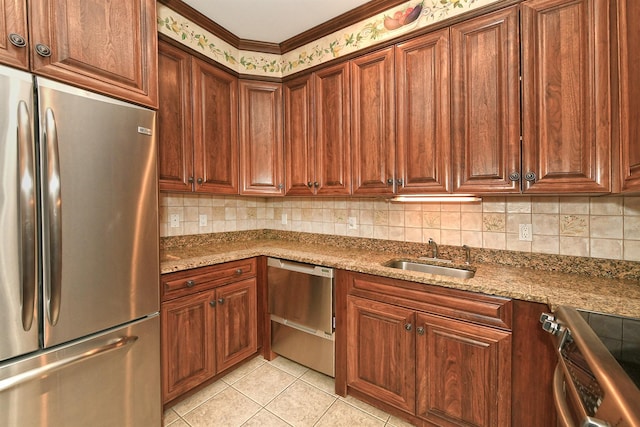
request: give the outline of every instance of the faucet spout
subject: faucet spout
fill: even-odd
[[[428,243],[428,245],[432,247],[432,255],[434,259],[438,259],[438,254],[439,256],[438,250],[438,246],[436,242],[431,238],[430,237],[427,243]]]

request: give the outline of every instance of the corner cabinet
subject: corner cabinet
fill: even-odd
[[[523,138],[522,170],[524,174],[523,193],[608,193],[611,189],[611,147],[610,4],[608,0],[529,0],[521,3],[522,34]]]
[[[324,68],[312,74],[289,80],[284,83],[284,145],[286,172],[286,195],[322,195],[335,196],[351,194],[350,91],[349,62],[345,62]]]
[[[238,78],[209,63],[197,58],[167,42],[159,41],[159,89],[160,107],[158,111],[159,185],[162,191],[190,191],[219,194],[238,194]]]
[[[242,80],[239,82],[240,102],[240,194],[247,195],[284,195],[284,182],[282,112],[282,84],[276,83]]]
[[[107,2],[55,0],[28,1],[31,51],[31,68],[34,73],[80,86],[106,94],[155,108],[158,102],[157,93],[157,43],[156,4],[154,0],[116,0]]]
[[[458,426],[503,426],[511,424],[512,333],[511,329],[512,303],[509,299],[355,273],[345,273],[347,293],[346,314],[346,382],[349,393],[373,403],[380,402],[404,413],[406,417],[419,425]]]
[[[249,259],[162,275],[161,334],[163,404],[171,401],[256,353],[258,346],[258,313],[256,267],[256,259]]]

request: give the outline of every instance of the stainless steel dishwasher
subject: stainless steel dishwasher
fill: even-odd
[[[334,377],[335,373],[334,308],[333,269],[325,267],[279,259],[268,258],[268,303],[271,322],[271,346],[273,352],[318,371]]]

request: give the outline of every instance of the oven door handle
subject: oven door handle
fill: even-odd
[[[559,363],[555,369],[553,381],[553,395],[558,417],[558,425],[564,427],[575,427],[566,398],[564,391],[564,374],[561,366]]]

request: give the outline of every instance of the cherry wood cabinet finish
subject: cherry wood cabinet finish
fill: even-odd
[[[314,86],[314,129],[315,181],[311,184],[316,187],[316,195],[349,195],[351,191],[351,161],[350,138],[350,88],[349,63],[346,62],[327,67],[313,74]]]
[[[223,371],[257,352],[257,286],[256,277],[224,286],[216,289],[216,353],[217,371]]]
[[[239,84],[240,94],[240,174],[241,180],[240,193],[246,195],[284,195],[284,185],[282,109],[282,84],[275,83],[241,80]]]
[[[415,323],[415,311],[387,304],[352,296],[347,296],[347,383],[350,387],[376,397],[411,414],[415,411],[415,334],[411,328]]]
[[[159,188],[164,191],[193,191],[193,151],[192,122],[191,55],[183,50],[160,40],[158,45],[159,99],[159,108],[157,112],[158,162]]]
[[[314,95],[312,74],[308,74],[283,83],[284,111],[284,145],[285,167],[285,195],[306,196],[314,195],[315,167],[315,153],[313,120],[314,114]],[[311,187],[307,183],[312,183]]]
[[[425,313],[417,313],[416,363],[417,415],[436,426],[510,426],[511,406],[511,332],[504,331]]]
[[[238,194],[238,79],[232,75],[207,62],[194,57],[192,62],[193,110],[193,123],[195,191],[220,194]]]
[[[215,304],[215,291],[211,291],[198,293],[163,303],[161,308],[163,379],[163,402],[168,402],[200,384],[215,375],[215,349],[213,345],[215,334],[215,308],[209,304]]]
[[[451,26],[451,51],[452,73],[451,81],[452,103],[453,192],[477,194],[494,192],[507,193],[520,193],[520,177],[509,178],[511,173],[520,173],[520,118],[519,45],[519,9],[515,6]]]
[[[614,128],[618,133],[617,138],[619,142],[619,161],[618,185],[622,192],[640,192],[640,134],[640,122],[637,117],[640,110],[640,82],[638,78],[640,74],[640,33],[637,26],[640,21],[640,2],[632,0],[617,0],[617,32],[616,36],[617,50],[615,54],[617,61],[617,99],[616,124]]]
[[[253,355],[257,353],[259,340],[258,333],[258,317],[262,314],[263,296],[258,297],[257,259],[249,259],[162,275],[161,336],[163,403],[167,404],[175,400]]]
[[[394,51],[392,47],[356,58],[351,61],[351,79],[352,123],[351,132],[353,183],[353,194],[358,195],[376,194],[374,195],[393,194],[394,190],[395,158],[395,146]]]
[[[448,28],[397,44],[395,54],[397,127],[396,146],[396,178],[402,180],[397,189],[398,194],[419,192],[438,193],[451,192],[450,99],[450,82],[449,29]]]
[[[521,3],[522,33],[523,125],[523,149],[522,172],[525,176],[523,193],[608,193],[611,188],[611,110],[610,87],[610,41],[609,0],[530,0]],[[535,173],[535,181],[526,180],[528,173]]]
[[[29,2],[30,54],[31,69],[38,74],[154,108],[158,107],[156,2],[152,0],[114,0],[106,2],[78,0],[34,0]],[[43,56],[36,52],[40,44],[46,46],[51,55]]]
[[[0,0],[0,63],[25,70],[29,69],[29,47],[28,43],[29,37],[27,25],[26,0]],[[11,43],[9,38],[12,33],[22,38],[25,44],[21,46],[17,46]]]

